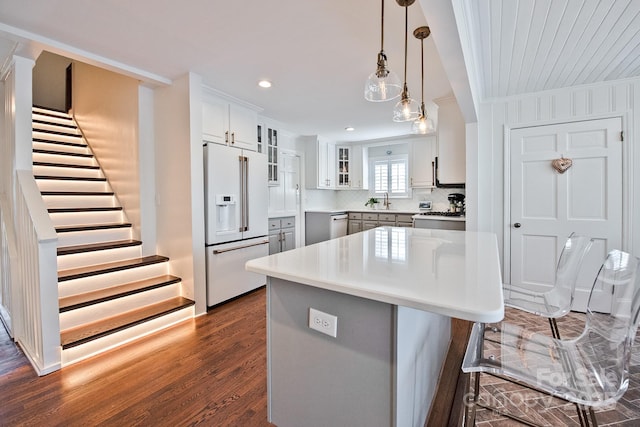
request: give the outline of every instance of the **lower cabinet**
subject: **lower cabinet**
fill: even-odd
[[[272,218],[269,219],[269,254],[272,254],[286,251],[295,248],[295,217]]]
[[[363,231],[362,224],[362,214],[358,212],[350,212],[348,215],[349,220],[348,225],[348,234],[352,234],[357,233]]]

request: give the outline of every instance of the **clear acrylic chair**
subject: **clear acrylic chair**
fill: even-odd
[[[637,331],[640,308],[640,259],[621,251],[615,250],[610,252],[602,265],[594,282],[587,307],[585,328],[580,336],[574,339],[559,340],[504,322],[493,324],[474,324],[464,359],[462,368],[465,373],[472,373],[475,377],[470,385],[474,387],[474,392],[468,394],[466,418],[466,425],[475,424],[475,406],[488,407],[478,402],[480,373],[488,373],[506,380],[577,404],[580,425],[597,424],[593,409],[614,404],[627,390],[629,379],[630,352]],[[597,312],[591,308],[597,306],[593,290],[602,290],[613,299],[610,313]],[[503,415],[531,425],[529,421],[510,413],[499,411]]]
[[[557,264],[554,286],[550,290],[543,292],[538,292],[518,286],[504,285],[503,289],[505,306],[516,308],[548,319],[553,337],[559,339],[560,335],[557,325],[556,318],[562,317],[570,311],[573,301],[577,277],[586,254],[594,243],[592,238],[571,233],[565,243]]]

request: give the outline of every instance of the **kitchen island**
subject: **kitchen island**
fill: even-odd
[[[473,321],[492,322],[501,320],[504,314],[501,277],[496,236],[491,233],[385,227],[375,229],[246,262],[247,270],[268,275],[268,392],[270,421],[280,427],[328,425],[371,426],[423,426],[428,414],[450,339],[451,317]]]

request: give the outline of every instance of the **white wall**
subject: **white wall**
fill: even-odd
[[[138,167],[140,180],[140,218],[141,222],[140,239],[143,243],[143,256],[156,254],[156,231],[157,227],[155,199],[156,189],[155,153],[154,112],[154,93],[152,89],[140,85],[138,89],[139,103],[139,125],[138,129],[139,139],[139,163]]]
[[[196,300],[196,314],[206,313],[206,291],[204,253],[204,198],[201,108],[201,80],[198,75],[188,74],[174,81],[172,85],[156,89],[154,98],[155,114],[155,167],[158,253],[171,258],[172,273],[182,278],[183,288],[183,296]]]
[[[139,123],[139,82],[135,79],[100,68],[79,62],[73,62],[73,114],[77,121],[119,200],[129,221],[133,224],[133,236],[140,238],[140,184],[138,131]]]
[[[633,224],[639,224],[640,174],[633,168],[640,164],[640,152],[635,141],[635,129],[640,126],[640,108],[633,108],[640,100],[640,78],[602,84],[588,85],[495,100],[481,104],[479,115],[479,137],[477,150],[468,150],[468,159],[473,162],[472,168],[477,167],[478,230],[492,231],[498,234],[498,240],[502,250],[503,238],[508,233],[509,219],[505,217],[505,203],[509,202],[504,192],[504,154],[505,134],[513,127],[531,126],[617,116],[622,117],[624,133],[623,160],[623,177],[628,186],[623,189],[623,221],[626,225],[623,231],[623,250],[634,252],[640,256],[640,226]]]

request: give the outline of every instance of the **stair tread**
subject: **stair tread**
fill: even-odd
[[[102,177],[90,177],[68,176],[44,175],[35,175],[33,179],[40,180],[53,180],[76,181],[82,181],[103,182],[107,182],[106,178]]]
[[[107,288],[61,298],[59,301],[60,312],[65,312],[80,308],[86,307],[103,302],[166,286],[180,282],[181,278],[171,275],[163,275]]]
[[[59,247],[57,249],[57,255],[59,256],[90,252],[112,249],[122,248],[127,247],[138,246],[142,244],[142,242],[138,240],[126,239],[128,240],[122,240],[78,245]]]
[[[114,192],[110,191],[41,191],[42,196],[110,196],[114,195]]]
[[[42,162],[34,161],[33,164],[35,166],[47,166],[56,167],[75,168],[88,169],[99,170],[101,166],[95,165],[91,165],[71,164],[55,162]]]
[[[34,104],[32,107],[32,112],[36,114],[43,114],[43,112],[56,117],[69,118],[70,118],[70,116],[68,112],[63,110],[45,106]],[[36,110],[42,110],[40,111],[34,111]]]
[[[53,116],[51,115],[47,117],[54,117],[65,120],[69,120],[71,122],[70,124],[53,122],[40,119],[32,119],[32,122],[36,124],[40,124],[52,126],[56,126],[73,129],[77,129],[76,125],[72,123],[71,119],[59,116]],[[38,114],[43,114],[41,113],[35,113]]]
[[[133,225],[130,223],[106,223],[104,224],[76,225],[68,225],[55,227],[56,233],[75,232],[87,231],[98,230],[102,230],[118,228],[128,228]]]
[[[48,134],[57,135],[68,137],[81,139],[82,135],[74,133],[69,132],[57,131],[45,129],[34,128],[32,132],[44,133]]]
[[[92,212],[115,211],[121,211],[124,209],[120,206],[113,206],[109,207],[95,207],[73,208],[49,208],[48,211],[50,213],[69,213]]]
[[[79,147],[85,148],[88,147],[87,144],[78,142],[60,141],[41,138],[33,138],[32,141],[34,142],[52,144],[68,146]]]
[[[190,306],[194,305],[194,301],[181,297],[176,297],[164,301],[127,312],[121,314],[104,320],[91,323],[66,330],[61,331],[61,344],[64,349],[83,344],[88,342],[145,322]]]
[[[160,255],[153,255],[151,256],[141,257],[95,265],[58,271],[58,280],[59,282],[98,275],[113,272],[125,270],[148,265],[160,263],[168,261],[168,258]]]
[[[78,153],[54,150],[36,149],[33,149],[33,153],[44,154],[58,155],[65,156],[74,157],[93,158],[94,156],[93,154],[87,153]]]

